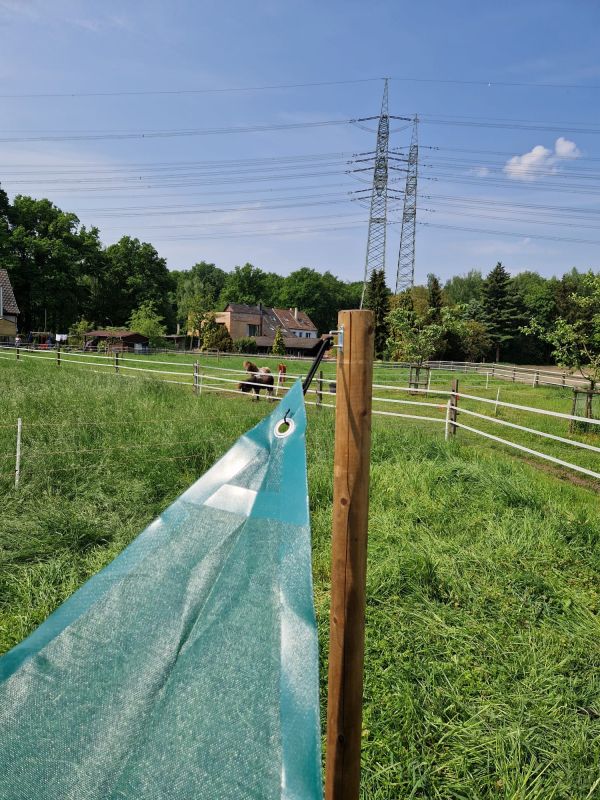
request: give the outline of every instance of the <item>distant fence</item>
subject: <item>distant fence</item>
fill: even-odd
[[[412,420],[427,424],[439,424],[444,426],[446,439],[455,436],[460,429],[562,467],[581,473],[596,480],[600,480],[600,472],[590,468],[497,435],[481,428],[481,423],[538,438],[568,446],[583,453],[600,453],[600,446],[498,417],[498,410],[518,411],[520,415],[532,415],[552,420],[574,421],[587,426],[587,430],[600,433],[600,420],[550,410],[482,397],[455,389],[415,388],[392,383],[373,383],[373,414],[377,416]],[[112,372],[123,377],[153,377],[160,381],[189,387],[198,395],[209,392],[243,395],[239,385],[242,381],[249,386],[266,389],[263,383],[248,381],[248,374],[244,370],[205,364],[156,361],[146,362],[147,366],[139,367],[140,358],[116,353],[109,355],[66,352],[61,350],[39,351],[21,348],[16,352],[9,353],[0,349],[0,359],[37,359],[61,367],[71,367],[103,374]],[[307,405],[335,409],[335,402],[325,402],[328,396],[334,398],[335,382],[320,376],[306,399]],[[274,374],[273,393],[275,397],[283,396],[289,387],[282,384],[278,375]],[[15,481],[18,485],[20,436],[15,423],[17,437]],[[473,365],[463,362],[455,365],[457,371]],[[287,373],[286,379],[304,378],[299,374]],[[439,369],[448,369],[447,362],[437,362]],[[483,412],[494,405],[493,414]],[[165,371],[164,366],[172,367]]]
[[[539,385],[578,388],[584,389],[591,388],[590,381],[583,377],[574,376],[568,372],[541,368],[522,367],[508,364],[479,362],[441,361],[429,361],[424,365],[431,369],[456,372],[486,374],[493,378],[498,378],[515,382],[528,383],[534,387]]]

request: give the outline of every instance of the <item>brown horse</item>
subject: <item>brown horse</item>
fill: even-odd
[[[243,366],[247,373],[247,380],[240,383],[238,387],[243,393],[253,392],[255,401],[260,400],[260,392],[263,387],[267,390],[268,399],[273,399],[273,391],[274,379],[269,367],[258,367],[252,362],[248,361],[244,361]]]

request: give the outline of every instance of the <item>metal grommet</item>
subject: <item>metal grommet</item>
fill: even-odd
[[[275,437],[280,438],[284,438],[290,435],[295,429],[295,424],[293,419],[288,419],[287,415],[275,425],[274,432]],[[281,430],[282,426],[287,426],[283,431]]]

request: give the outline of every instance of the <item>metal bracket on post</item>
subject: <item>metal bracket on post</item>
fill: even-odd
[[[337,336],[338,340],[337,344],[334,344],[333,347],[343,351],[344,345],[344,326],[340,325],[339,329],[330,331],[329,334],[332,336]]]

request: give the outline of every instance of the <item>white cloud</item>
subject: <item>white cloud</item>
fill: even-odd
[[[478,167],[473,170],[474,174],[478,177],[487,177],[490,173],[489,167],[481,166],[479,167]]]
[[[534,181],[548,174],[557,172],[558,165],[561,161],[577,159],[581,154],[575,143],[563,137],[558,137],[552,150],[542,145],[536,145],[527,153],[510,158],[505,165],[504,171],[511,179],[526,181]]]
[[[555,146],[555,152],[557,157],[563,159],[573,159],[578,158],[581,154],[575,143],[563,137],[559,137],[556,141]]]

